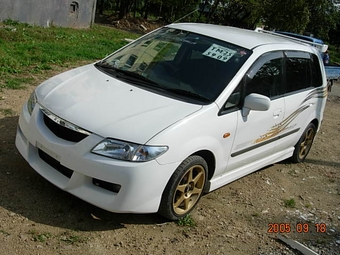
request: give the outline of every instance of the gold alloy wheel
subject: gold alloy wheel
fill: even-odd
[[[299,157],[302,159],[303,158],[307,155],[312,145],[315,134],[315,130],[311,127],[305,132],[304,137],[304,138],[300,145]]]
[[[203,166],[199,165],[194,165],[187,170],[183,176],[178,184],[176,189],[173,201],[173,208],[175,213],[179,215],[183,215],[192,209],[195,205],[199,199],[203,191],[206,177],[205,171]]]

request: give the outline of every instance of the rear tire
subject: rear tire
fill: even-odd
[[[197,204],[206,189],[205,189],[207,182],[207,171],[208,167],[206,161],[202,157],[194,155],[189,157],[182,162],[173,174],[168,183],[163,193],[158,213],[170,220],[177,220],[186,216],[192,211]]]
[[[327,88],[328,92],[331,92],[333,84],[333,80],[329,80],[327,83]]]
[[[310,123],[305,130],[302,135],[298,142],[295,146],[295,149],[292,157],[292,161],[296,163],[300,163],[304,161],[308,154],[310,150],[314,140],[316,133],[316,128],[314,124]]]

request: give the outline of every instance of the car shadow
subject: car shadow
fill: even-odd
[[[127,224],[162,224],[168,220],[156,214],[122,214],[112,213],[101,209],[79,199],[70,194],[59,189],[36,173],[22,157],[15,147],[15,136],[18,118],[17,116],[0,118],[0,139],[1,143],[0,150],[0,215],[7,215],[11,216],[16,215],[26,218],[31,221],[38,223],[75,230],[88,231],[95,231],[109,230],[123,228]]]
[[[308,163],[316,165],[320,165],[330,167],[340,167],[340,162],[336,162],[321,160],[312,159],[306,158],[305,162]]]
[[[313,159],[308,157],[308,154],[307,157],[303,163],[300,164],[307,163],[315,165],[319,165],[327,167],[340,167],[340,162],[326,161],[327,160]],[[284,164],[282,165],[289,164],[295,164],[297,163],[293,163],[290,159],[286,159],[284,160],[276,163],[274,163],[279,165]],[[298,162],[297,164],[299,164]]]

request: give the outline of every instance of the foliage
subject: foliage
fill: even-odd
[[[261,2],[256,0],[220,0],[219,3],[211,6],[205,3],[203,4],[205,11],[203,12],[205,16],[208,16],[208,21],[214,23],[239,27],[248,28],[253,28],[259,23],[262,11]]]
[[[284,1],[268,0],[264,6],[263,19],[264,24],[270,29],[273,29],[298,33],[302,33],[304,30],[310,19],[308,7],[305,2],[305,0],[288,0]]]
[[[177,221],[177,225],[181,226],[194,227],[196,226],[196,223],[190,214],[187,215]]]
[[[291,208],[295,208],[296,203],[294,199],[292,198],[290,199],[285,199],[284,202],[284,206],[287,207]]]
[[[334,19],[336,24],[333,28],[330,29],[329,36],[329,40],[331,44],[338,46],[339,49],[340,45],[340,11],[336,11],[334,15]]]
[[[329,52],[330,58],[330,62],[333,66],[333,64],[338,65],[340,65],[340,52],[338,46],[334,46],[330,45],[328,50]]]
[[[142,17],[147,20],[150,16],[153,17],[160,18],[169,23],[181,18],[198,7],[199,0],[137,0],[97,0],[97,12],[102,15],[106,11],[111,11],[112,15],[117,16],[118,19],[127,18],[132,16],[135,17]]]
[[[339,8],[334,4],[339,4],[340,0],[288,0],[284,1],[270,0],[166,0],[97,0],[97,7],[107,6],[106,10],[110,10],[113,16],[117,16],[118,18],[141,17],[147,19],[151,17],[155,19],[161,19],[167,23],[175,22],[179,19],[184,22],[200,22],[220,24],[253,29],[257,26],[264,26],[269,29],[285,31],[304,34],[306,33],[311,34],[324,40],[330,39],[340,45],[339,27],[340,29]]]
[[[333,4],[333,0],[308,0],[309,5],[308,5],[310,16],[310,21],[307,25],[305,31],[312,33],[317,37],[327,40],[329,39],[329,34],[330,30],[335,28],[339,14],[337,9],[335,5]]]
[[[52,234],[48,233],[39,233],[35,230],[31,230],[27,233],[31,235],[33,240],[36,242],[45,242],[52,237]]]
[[[7,236],[11,235],[6,231],[1,229],[0,232],[1,233]]]
[[[15,116],[15,112],[13,110],[8,108],[4,109],[0,108],[0,112],[5,116]]]
[[[52,239],[59,239],[59,240],[71,245],[79,243],[83,243],[87,241],[87,238],[68,232],[61,233],[60,235],[55,236],[50,233],[39,233],[37,230],[33,229],[28,231],[28,234],[32,236],[32,240],[33,240],[36,242],[45,242]]]
[[[68,232],[64,232],[60,237],[60,240],[66,243],[71,244],[83,243],[87,241],[87,238],[86,238],[82,236],[77,235],[73,233]]]

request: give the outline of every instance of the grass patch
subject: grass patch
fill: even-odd
[[[12,90],[22,89],[26,86],[23,85],[30,81],[33,79],[29,78],[13,77],[13,75],[9,76],[8,77],[5,81],[3,85],[1,85],[1,88],[14,89]]]
[[[295,208],[296,203],[294,199],[292,198],[290,199],[285,199],[284,202],[284,206],[288,208]]]
[[[39,233],[39,232],[35,230],[31,230],[27,233],[30,235],[31,235],[33,241],[43,243],[49,240],[51,241],[54,240],[58,240],[66,243],[71,245],[79,243],[83,243],[86,242],[87,238],[68,232],[64,232],[59,235],[53,235],[50,233]]]
[[[52,234],[48,233],[39,233],[35,230],[31,230],[27,233],[31,235],[33,240],[36,242],[45,242],[52,237]]]
[[[186,216],[182,218],[177,221],[177,225],[182,226],[194,227],[196,226],[196,222],[195,222],[190,214],[186,215]]]
[[[74,235],[66,232],[66,233],[63,234],[60,238],[60,240],[67,243],[68,244],[73,244],[71,245],[78,243],[83,243],[88,239],[83,237],[82,237],[78,235]]]
[[[0,24],[0,87],[12,89],[19,89],[23,87],[27,78],[32,74],[38,74],[48,70],[52,70],[56,67],[73,66],[79,62],[93,62],[102,58],[128,43],[123,38],[137,38],[138,34],[129,33],[105,26],[95,25],[90,29],[78,29],[53,27],[47,28],[32,26],[14,21],[6,21]]]
[[[1,233],[8,236],[10,235],[7,231],[3,230],[0,230],[0,234]]]
[[[324,245],[327,244],[326,240],[318,239],[317,238],[316,243],[320,245]]]
[[[11,109],[0,109],[0,112],[5,116],[15,116],[16,115],[14,111]]]

